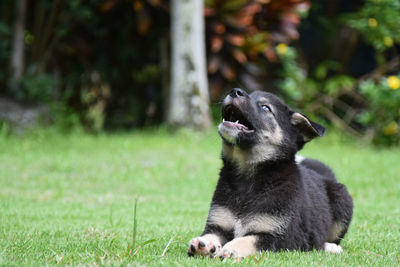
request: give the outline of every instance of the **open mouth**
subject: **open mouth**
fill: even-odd
[[[229,128],[235,128],[242,131],[249,133],[254,132],[254,128],[252,125],[246,118],[240,110],[240,109],[235,106],[231,104],[230,104],[223,108],[222,113],[223,121],[223,125]]]

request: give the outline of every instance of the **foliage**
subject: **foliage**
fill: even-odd
[[[70,76],[69,85],[71,97],[69,101],[76,109],[81,111],[82,119],[86,128],[96,131],[111,127],[142,126],[148,121],[162,113],[162,106],[157,91],[161,92],[161,73],[156,70],[152,76],[138,74],[144,69],[149,69],[155,66],[159,69],[160,47],[160,41],[168,28],[168,19],[165,6],[165,1],[143,1],[139,0],[125,1],[94,1],[89,5],[81,2],[73,9],[77,12],[76,19],[73,15],[71,21],[65,25],[68,31],[62,39],[63,44],[57,56],[65,59],[68,65],[63,67],[63,73]],[[155,111],[150,114],[146,112],[151,105],[156,107]],[[77,11],[82,9],[86,9],[85,16],[81,16]],[[79,38],[75,37],[78,31]]]
[[[11,39],[10,41],[11,32],[10,27],[5,23],[1,21],[0,22],[0,39],[2,40],[0,43],[0,64],[3,66],[7,66],[9,58],[10,45]],[[6,85],[6,79],[8,74],[7,69],[1,69],[0,67],[0,87],[5,87]]]
[[[55,90],[54,90],[56,82],[54,76],[47,73],[38,73],[37,70],[38,66],[34,64],[31,64],[26,71],[23,78],[20,89],[16,97],[20,99],[33,99],[38,100],[45,103],[49,103],[50,101],[54,101],[55,97]]]
[[[307,74],[297,61],[296,51],[290,47],[286,47],[285,50],[279,49],[282,44],[277,46],[277,50],[283,66],[281,75],[284,79],[280,83],[280,87],[283,91],[283,92],[292,104],[305,111],[311,113],[320,111],[323,115],[326,105],[331,105],[328,110],[333,110],[334,101],[338,101],[339,97],[344,95],[353,89],[355,83],[355,79],[347,75],[340,74],[328,76],[328,73],[338,67],[337,63],[332,61],[328,61],[320,63],[312,74]]]
[[[400,121],[400,94],[399,89],[400,51],[400,2],[396,0],[367,0],[361,9],[357,12],[344,17],[347,21],[347,24],[359,30],[367,42],[373,45],[376,51],[376,58],[379,67],[372,77],[361,82],[359,88],[359,92],[366,98],[367,106],[358,119],[367,129],[367,136],[377,143],[384,144],[400,144],[400,135],[398,130]]]
[[[248,90],[266,90],[281,94],[294,107],[298,108],[309,115],[313,114],[343,130],[358,136],[363,136],[377,143],[398,144],[398,135],[387,136],[382,131],[387,125],[397,120],[393,114],[387,115],[388,121],[379,120],[378,104],[387,111],[393,109],[385,99],[398,91],[386,91],[383,86],[388,77],[398,75],[400,66],[400,3],[396,0],[333,0],[328,4],[320,0],[237,0],[231,1],[207,0],[205,9],[208,68],[213,110],[218,110],[217,105],[224,93],[232,87],[243,87]],[[39,0],[29,2],[25,40],[26,70],[18,97],[62,106],[59,110],[77,113],[61,124],[70,125],[80,121],[88,131],[98,132],[104,129],[129,128],[157,124],[163,121],[167,101],[169,80],[169,0],[92,0],[88,1],[70,0]],[[4,95],[8,82],[9,73],[8,69],[14,11],[13,0],[5,0],[0,3],[0,72],[0,89]]]
[[[369,104],[369,109],[366,110],[360,115],[359,120],[362,124],[368,127],[371,137],[375,139],[376,142],[387,144],[400,144],[400,132],[399,128],[400,122],[400,75],[395,76],[384,77],[376,82],[369,80],[362,82],[360,86],[361,93],[365,96]]]
[[[300,43],[290,47],[283,43],[276,46],[282,65],[280,88],[290,103],[308,114],[318,115],[340,129],[378,144],[399,144],[400,139],[397,134],[399,99],[394,96],[398,93],[389,89],[388,77],[392,75],[391,84],[397,84],[395,76],[398,72],[400,65],[400,49],[398,39],[398,19],[400,12],[398,1],[367,1],[364,5],[354,8],[349,12],[348,6],[345,13],[339,10],[336,16],[321,18],[323,14],[333,12],[322,7],[315,6],[311,9],[310,14],[300,29]],[[306,34],[316,30],[320,33],[317,46],[313,44],[316,40],[308,40]],[[308,20],[314,23],[311,29]]]
[[[350,15],[344,17],[347,24],[357,29],[361,32],[368,42],[372,44],[379,51],[383,51],[394,46],[395,43],[400,43],[400,20],[398,19],[400,12],[400,2],[397,0],[367,0],[361,9],[361,10]]]
[[[321,116],[332,123],[338,128],[349,132],[358,136],[363,134],[365,139],[369,139],[378,144],[394,145],[399,144],[400,138],[399,134],[400,112],[400,81],[399,77],[394,75],[387,77],[383,77],[376,81],[369,79],[357,80],[350,76],[341,74],[333,75],[327,77],[327,73],[338,66],[335,62],[324,62],[318,65],[314,73],[307,74],[297,61],[296,51],[290,47],[286,47],[284,53],[279,53],[282,64],[282,79],[279,84],[282,91],[292,106],[294,106],[306,113]]]
[[[81,123],[89,130],[98,131],[108,127],[143,126],[147,120],[148,116],[160,118],[162,104],[160,100],[161,91],[161,77],[159,61],[160,55],[160,39],[167,38],[169,22],[167,6],[167,1],[151,0],[112,0],[104,1],[98,0],[84,1],[74,0],[70,1],[60,0],[40,0],[29,2],[26,27],[25,45],[26,57],[26,69],[21,89],[16,97],[30,100],[50,102],[62,102],[80,116]],[[7,68],[9,60],[9,42],[0,42],[0,62],[4,63],[0,70],[0,87],[4,94],[7,83]],[[0,16],[0,37],[10,37],[10,28],[13,22],[12,17]],[[0,9],[6,7],[11,14],[14,6],[1,2]],[[152,74],[140,75],[142,69],[152,69]],[[151,114],[145,113],[150,105],[157,108]],[[92,80],[94,73],[101,78]]]
[[[226,86],[231,86],[236,82],[242,83],[247,87],[260,90],[263,89],[264,72],[259,64],[261,55],[270,62],[276,61],[276,55],[273,48],[274,42],[288,42],[299,37],[296,27],[300,22],[300,13],[305,13],[308,9],[309,5],[309,1],[295,1],[289,0],[285,1],[275,0],[270,1],[256,0],[249,1],[245,0],[227,1],[215,0],[206,1],[206,6],[205,13],[206,17],[208,57],[208,71],[210,75],[211,86],[212,90],[211,94],[214,98],[218,98]]]

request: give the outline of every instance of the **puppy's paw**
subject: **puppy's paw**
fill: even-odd
[[[243,256],[239,256],[239,255],[238,251],[233,248],[222,248],[222,250],[214,257],[218,257],[222,260],[226,259],[227,258],[232,258],[239,261],[244,258]]]
[[[240,260],[250,255],[254,255],[257,251],[255,246],[256,240],[257,239],[253,236],[245,236],[247,237],[242,237],[236,238],[229,242],[224,245],[220,252],[216,254],[216,257],[218,257],[221,259],[229,258],[233,258],[236,260]]]
[[[326,253],[330,253],[339,254],[343,252],[341,251],[343,251],[341,246],[339,245],[337,245],[333,243],[325,243],[324,246],[324,250]]]
[[[197,255],[214,257],[216,253],[218,253],[222,247],[218,236],[213,234],[206,234],[206,235],[194,238],[189,242],[189,246],[187,252],[189,256],[193,256]]]

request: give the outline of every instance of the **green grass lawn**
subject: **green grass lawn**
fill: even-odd
[[[201,233],[205,223],[210,201],[220,168],[220,140],[216,133],[200,135],[183,132],[172,136],[162,131],[155,131],[93,136],[82,134],[60,135],[47,130],[23,137],[0,138],[0,265],[46,265],[61,264],[122,265],[175,266],[238,265],[232,261],[221,262],[217,260],[186,257],[187,241]],[[355,213],[349,232],[342,244],[345,253],[339,255],[329,255],[322,252],[298,252],[264,253],[260,256],[245,259],[241,264],[246,265],[283,266],[400,266],[400,149],[375,149],[328,134],[328,136],[312,142],[302,151],[303,155],[319,159],[331,166],[335,171],[340,181],[346,184],[354,199]],[[136,242],[133,248],[134,218],[134,204],[137,197]]]

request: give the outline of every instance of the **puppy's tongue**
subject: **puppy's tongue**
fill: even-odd
[[[231,128],[237,128],[241,130],[249,130],[247,129],[249,128],[244,125],[240,123],[238,122],[240,121],[233,122],[229,121],[225,121],[223,118],[223,125]]]

